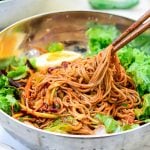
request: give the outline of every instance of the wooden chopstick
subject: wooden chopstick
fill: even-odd
[[[112,44],[114,48],[113,47],[113,52],[115,52],[127,44],[136,37],[142,33],[149,28],[150,28],[150,10],[149,10],[145,13],[143,14],[145,15],[143,15],[134,23],[121,34]]]

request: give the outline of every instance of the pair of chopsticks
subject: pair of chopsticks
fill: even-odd
[[[150,10],[147,10],[149,11],[145,11],[147,12],[143,14],[145,15],[143,15],[135,22],[120,35],[112,44],[113,46],[113,51],[112,51],[113,53],[118,51],[121,48],[127,44],[139,35],[145,31],[149,28],[150,28]]]

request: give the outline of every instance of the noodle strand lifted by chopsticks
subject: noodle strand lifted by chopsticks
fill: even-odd
[[[131,124],[135,122],[135,115],[133,110],[141,103],[141,101],[138,94],[135,90],[134,84],[132,80],[126,73],[124,69],[120,64],[120,62],[116,54],[110,55],[113,47],[110,46],[96,56],[91,58],[81,58],[76,60],[72,62],[63,62],[61,66],[56,67],[44,73],[42,72],[36,72],[31,75],[28,80],[25,88],[22,93],[22,98],[25,102],[20,104],[24,115],[30,114],[34,118],[40,118],[46,119],[39,126],[43,127],[48,124],[48,120],[51,124],[57,118],[62,118],[66,116],[71,116],[77,120],[78,124],[78,128],[72,127],[70,133],[74,134],[92,134],[96,127],[92,125],[98,123],[94,116],[98,113],[100,113],[112,116],[123,123]]]

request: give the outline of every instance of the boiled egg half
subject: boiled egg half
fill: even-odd
[[[43,54],[35,58],[35,67],[39,70],[47,69],[49,67],[53,67],[61,65],[62,62],[65,61],[69,61],[67,62],[73,61],[77,59],[82,57],[82,55],[78,53],[71,51],[64,50],[62,51],[47,53]]]

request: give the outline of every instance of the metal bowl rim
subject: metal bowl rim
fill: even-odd
[[[111,15],[116,17],[120,17],[125,19],[129,21],[136,21],[133,19],[129,18],[119,15],[115,15],[117,14],[103,12],[95,10],[72,10],[74,11],[70,10],[65,10],[67,11],[54,11],[46,12],[35,15],[28,17],[25,18],[15,22],[15,23],[12,24],[6,27],[0,31],[0,34],[6,31],[11,28],[16,26],[16,25],[30,21],[30,20],[46,16],[51,14],[54,15],[52,14],[56,15],[54,14],[65,13],[63,14],[68,13],[94,13],[92,14],[97,13],[99,13],[107,15]],[[7,0],[10,1],[12,0]]]
[[[18,124],[22,125],[22,126],[38,132],[41,133],[43,133],[48,135],[50,135],[48,134],[53,135],[66,138],[70,138],[83,139],[87,138],[90,139],[101,138],[105,138],[114,136],[118,136],[124,134],[125,134],[136,131],[137,130],[141,130],[141,129],[146,127],[150,125],[150,123],[147,123],[143,125],[136,128],[125,131],[120,132],[116,133],[107,134],[101,135],[80,135],[66,134],[54,132],[44,130],[36,128],[21,122],[20,121],[15,119],[7,114],[1,110],[0,109],[0,113],[6,117],[8,119]]]

